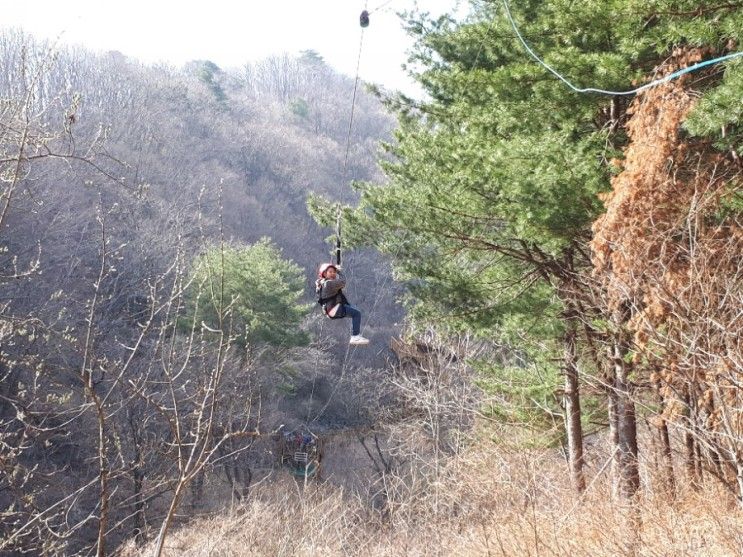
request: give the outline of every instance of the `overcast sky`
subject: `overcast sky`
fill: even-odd
[[[177,66],[194,59],[210,59],[222,67],[234,67],[275,54],[286,52],[292,54],[308,49],[316,50],[334,68],[351,76],[355,74],[361,31],[358,21],[360,12],[366,7],[371,12],[370,25],[364,33],[360,70],[362,79],[411,93],[417,92],[400,67],[406,60],[406,51],[412,43],[402,29],[397,13],[416,6],[435,15],[453,12],[457,6],[464,9],[462,0],[247,0],[214,0],[195,2],[168,0],[127,0],[115,2],[104,0],[1,0],[0,5],[0,25],[20,27],[34,36],[58,40],[62,43],[80,44],[94,51],[117,50],[128,56],[149,63],[164,61]]]

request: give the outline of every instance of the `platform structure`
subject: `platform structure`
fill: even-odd
[[[306,478],[312,477],[318,474],[322,455],[320,438],[307,429],[300,429],[280,433],[278,440],[278,452],[280,463],[288,468],[294,476]]]

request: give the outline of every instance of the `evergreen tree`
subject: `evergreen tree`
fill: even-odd
[[[300,325],[311,306],[301,302],[304,292],[305,281],[302,269],[291,261],[282,258],[281,251],[265,238],[248,247],[236,246],[211,248],[195,261],[193,274],[193,293],[190,300],[189,318],[183,321],[189,325],[192,321],[214,330],[220,330],[235,336],[237,342],[242,345],[266,344],[287,347],[305,345],[308,341],[308,334],[300,329]]]
[[[446,17],[433,21],[412,17],[407,23],[419,40],[412,59],[424,69],[416,76],[431,99],[417,104],[402,96],[388,101],[400,118],[395,143],[385,146],[392,159],[383,165],[390,182],[383,187],[362,183],[360,208],[345,215],[351,222],[349,239],[372,244],[392,257],[397,277],[408,285],[409,305],[417,319],[440,321],[488,335],[520,334],[535,341],[550,341],[555,353],[562,348],[566,401],[566,417],[574,481],[581,488],[580,409],[576,342],[580,333],[597,362],[600,356],[591,339],[604,333],[593,326],[606,317],[592,301],[601,294],[591,276],[591,225],[602,212],[600,193],[610,190],[610,177],[619,170],[611,161],[619,156],[628,139],[624,129],[631,96],[578,94],[526,54],[509,21],[506,2],[494,1],[478,4],[469,20],[459,24]],[[741,11],[733,5],[699,6],[698,2],[617,0],[603,1],[532,0],[511,6],[509,11],[524,38],[545,62],[577,86],[619,91],[631,89],[674,49],[704,45],[710,56],[722,54],[735,45],[742,28]],[[705,96],[688,125],[690,132],[714,135],[719,147],[735,150],[741,141],[735,125],[740,120],[739,65],[736,61],[720,82],[721,65],[701,77]],[[314,200],[316,215],[328,214],[321,200]]]

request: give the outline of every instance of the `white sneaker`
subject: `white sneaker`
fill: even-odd
[[[351,335],[349,343],[353,345],[365,345],[369,344],[369,340],[366,338],[360,335]]]

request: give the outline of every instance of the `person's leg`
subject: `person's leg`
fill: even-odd
[[[352,335],[356,336],[360,334],[361,313],[358,309],[353,306],[349,305],[344,305],[344,309],[345,313],[344,317],[352,317]]]

